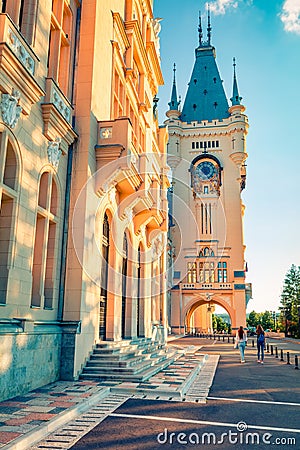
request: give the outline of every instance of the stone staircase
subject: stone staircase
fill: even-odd
[[[164,345],[146,338],[117,342],[105,342],[97,344],[81,374],[79,379],[88,380],[109,381],[122,382],[126,381],[131,382],[141,382],[147,380],[158,372],[164,369],[174,362],[182,353],[175,348]]]

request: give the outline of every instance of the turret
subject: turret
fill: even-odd
[[[177,92],[176,81],[176,65],[174,62],[173,71],[174,72],[173,79],[173,83],[170,102],[168,103],[169,107],[169,109],[166,114],[168,118],[178,118],[180,115],[179,107],[180,103],[180,99],[178,102]]]
[[[240,97],[238,87],[236,73],[236,61],[234,57],[233,60],[233,87],[232,96],[230,99],[232,105],[229,109],[230,114],[234,114],[244,112],[245,108],[241,103],[242,97]]]

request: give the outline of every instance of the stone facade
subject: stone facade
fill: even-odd
[[[158,25],[153,17],[151,0],[39,1],[24,2],[9,0],[0,3],[0,89],[1,93],[0,154],[0,351],[7,364],[1,366],[1,398],[7,398],[60,378],[77,379],[87,358],[98,340],[119,340],[152,335],[154,325],[167,325],[165,286],[167,211],[168,170],[165,151],[167,138],[166,127],[159,128],[156,114],[158,86],[163,83],[160,67]],[[13,391],[7,387],[13,380],[15,386]],[[41,370],[33,370],[38,360]]]

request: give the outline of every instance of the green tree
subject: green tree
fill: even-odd
[[[228,329],[228,323],[225,322],[220,316],[213,314],[212,317],[212,321],[213,329],[218,331],[219,332],[223,331],[223,330],[227,331]]]
[[[259,321],[263,328],[266,329],[270,329],[274,328],[274,320],[272,314],[272,312],[268,311],[263,312],[265,313],[260,313],[259,316]]]
[[[281,327],[285,326],[284,327],[286,333],[299,337],[299,328],[298,305],[300,305],[300,266],[297,267],[293,264],[287,273],[285,277],[281,297],[281,308],[280,306],[281,314],[280,321]]]
[[[256,327],[258,325],[259,321],[259,317],[258,312],[257,314],[254,310],[250,312],[247,321],[247,325],[251,327]]]

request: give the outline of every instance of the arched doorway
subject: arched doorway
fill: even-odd
[[[185,328],[188,332],[192,331],[201,332],[207,332],[212,333],[216,327],[216,321],[214,316],[218,316],[222,313],[226,318],[226,323],[230,323],[229,331],[231,331],[231,325],[233,322],[233,311],[225,301],[217,298],[201,297],[190,301],[186,306],[184,313],[184,322]],[[228,326],[224,327],[228,332]]]

